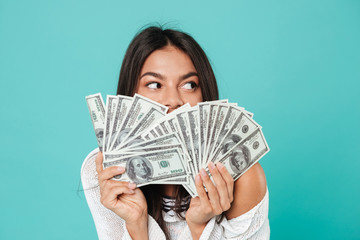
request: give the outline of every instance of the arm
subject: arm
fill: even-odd
[[[266,181],[265,174],[260,164],[256,163],[235,182],[234,187],[234,200],[229,210],[225,214],[228,220],[239,216],[247,212],[256,206],[264,197],[266,193],[267,187]]]
[[[199,226],[196,230],[189,225],[188,233],[184,232],[184,236],[191,236],[195,239],[247,239],[269,239],[270,231],[268,221],[268,198],[265,175],[260,164],[257,163],[239,178],[234,184],[234,199],[229,209],[225,213],[226,218],[219,224],[215,224],[215,216],[204,226]]]
[[[198,197],[191,199],[190,206],[186,214],[186,220],[193,239],[199,239],[206,228],[208,232],[210,218],[214,221],[214,217],[229,209],[233,200],[233,190],[234,182],[232,177],[226,169],[224,165],[220,163],[216,164],[216,165],[211,161],[207,166],[213,178],[214,184],[204,169],[201,169],[200,174],[196,175],[195,181]],[[205,184],[207,192],[203,189]]]
[[[148,220],[146,199],[140,189],[133,183],[111,180],[114,176],[125,173],[125,168],[114,166],[104,169],[102,165],[103,159],[102,153],[100,151],[95,159],[99,183],[101,196],[100,200],[103,205],[125,220],[127,229],[132,239],[148,239]]]

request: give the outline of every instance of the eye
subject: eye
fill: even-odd
[[[188,82],[183,85],[183,89],[184,88],[188,90],[192,90],[198,87],[198,86],[195,82],[191,81],[192,82]]]
[[[151,89],[157,89],[161,88],[161,84],[157,82],[150,82],[152,83],[148,83],[146,86]]]

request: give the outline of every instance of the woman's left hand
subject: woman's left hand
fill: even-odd
[[[198,239],[201,235],[203,230],[210,219],[230,209],[233,197],[234,180],[223,164],[219,163],[215,164],[210,161],[208,168],[212,176],[214,184],[204,169],[201,169],[200,173],[195,178],[195,183],[198,195],[198,197],[193,198],[190,203],[190,206],[185,217],[188,225],[192,234],[193,239]],[[207,190],[207,194],[204,188],[204,184]]]

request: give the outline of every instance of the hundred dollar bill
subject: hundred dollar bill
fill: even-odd
[[[126,115],[131,105],[133,98],[128,96],[120,95],[118,95],[118,100],[114,116],[112,121],[113,123],[110,139],[109,149],[107,150],[112,151],[114,144],[115,146],[119,145],[121,139],[115,139],[116,135],[120,128],[124,118]]]
[[[225,103],[228,101],[226,100],[215,100],[217,101],[212,101],[202,102],[198,103],[198,117],[199,125],[198,123],[199,129],[199,143],[200,155],[202,159],[199,161],[203,163],[207,161],[205,157],[205,153],[207,142],[206,143],[207,138],[206,134],[208,130],[207,131],[208,123],[208,119],[210,108],[210,104],[217,103]]]
[[[214,126],[211,134],[210,141],[208,149],[208,155],[206,159],[206,162],[202,162],[203,166],[207,166],[206,165],[209,161],[211,158],[212,149],[213,149],[215,141],[216,141],[219,135],[220,130],[224,122],[224,119],[228,110],[230,106],[236,106],[236,104],[232,103],[219,103],[218,109],[214,122]]]
[[[183,186],[193,198],[197,196],[198,196],[195,184],[194,178],[192,173],[191,172],[188,176],[189,178],[189,182],[187,184],[183,184]]]
[[[159,125],[156,125],[154,128],[155,130],[158,134],[158,136],[162,136],[165,135],[165,134],[162,129]]]
[[[215,142],[213,148],[214,149],[218,149],[220,145],[220,144],[230,129],[242,112],[242,108],[238,107],[230,106],[227,112],[225,118],[224,116],[224,121],[219,132],[218,137]]]
[[[99,93],[91,95],[87,96],[86,95],[86,99],[91,118],[95,132],[98,144],[98,146],[101,152],[103,151],[102,146],[103,148],[104,123],[105,125],[105,107],[104,102],[100,93]]]
[[[168,107],[165,106],[138,94],[135,94],[134,97],[130,110],[126,117],[125,116],[124,122],[120,130],[120,131],[127,128],[130,128],[136,125],[141,119],[144,114],[152,107],[153,107],[165,113],[168,111]]]
[[[167,122],[168,120],[169,119],[175,116],[176,114],[177,113],[185,109],[190,107],[190,105],[191,104],[187,103],[183,105],[170,113],[169,113],[164,117],[159,120],[156,124],[156,125],[151,128],[147,130],[142,134],[142,138],[147,139],[152,139],[156,137],[171,133],[172,132],[173,132],[171,128]],[[149,132],[152,131],[151,133]]]
[[[262,129],[258,129],[242,141],[235,145],[233,147],[224,157],[218,161],[223,163],[226,168],[232,176],[235,181],[243,174],[270,150],[264,137],[261,130]]]
[[[190,132],[190,128],[188,124],[187,116],[187,112],[186,111],[182,111],[184,112],[181,112],[176,115],[176,119],[179,127],[180,132],[179,132],[182,137],[184,144],[192,160],[194,159],[191,143]]]
[[[189,159],[188,163],[193,172],[199,172],[197,160],[194,157],[193,149],[192,147],[190,134],[190,130],[187,117],[187,112],[185,109],[184,111],[178,112],[176,115],[175,121],[173,123],[177,122],[174,125],[178,127],[178,134],[179,134],[183,144],[185,151],[188,155]],[[169,120],[168,124],[172,123]]]
[[[150,108],[153,107],[165,113],[167,112],[168,108],[154,101],[142,96],[138,94],[135,94],[131,105],[128,112],[123,121],[122,125],[118,130],[116,136],[117,142],[116,147],[114,143],[112,150],[114,150],[118,149],[120,144],[130,132],[132,127],[136,125]]]
[[[124,181],[129,181],[134,182],[138,187],[142,186],[159,181],[162,181],[173,178],[183,177],[187,176],[186,168],[183,163],[181,153],[176,149],[169,150],[160,151],[145,153],[134,156],[126,156],[126,157],[103,163],[103,167],[106,168],[112,166],[122,166],[126,169],[125,173],[118,177],[117,180]]]
[[[196,164],[195,169],[198,173],[199,169],[200,161],[200,155],[199,136],[198,116],[198,106],[196,106],[191,108],[187,111],[187,115],[188,125],[190,133],[190,142],[193,154],[194,160],[194,164]]]
[[[229,130],[225,135],[222,140],[220,140],[219,148],[214,150],[212,155],[210,159],[222,158],[222,157],[229,149],[229,147],[241,141],[256,130],[256,129],[260,127],[257,123],[244,112],[241,112],[237,119],[236,119],[234,123]]]
[[[177,149],[183,156],[183,153],[182,148],[180,143],[176,144],[166,145],[157,146],[153,146],[137,148],[123,149],[120,152],[104,153],[104,162],[109,162],[126,157],[136,156],[140,154],[142,154],[146,152],[152,152],[161,151],[169,149]],[[189,180],[188,176],[182,176],[175,178],[165,179],[161,181],[154,182],[152,183],[161,184],[188,184]],[[114,177],[114,179],[118,179],[122,176],[120,175]],[[182,158],[184,165],[186,165],[186,161]]]
[[[204,156],[206,160],[206,162],[208,162],[209,148],[211,136],[212,130],[214,126],[215,119],[219,105],[217,103],[213,103],[209,105],[209,113],[208,117],[206,130],[205,137],[206,141],[204,152]]]
[[[140,142],[130,146],[131,147],[124,148],[121,150],[126,151],[130,148],[130,152],[133,149],[139,149],[147,147],[155,146],[168,145],[180,144],[181,143],[179,139],[175,133],[171,133],[160,137],[156,139],[149,140],[145,140],[145,138],[143,142]]]
[[[205,135],[207,123],[207,117],[209,109],[209,104],[205,102],[202,103],[198,103],[198,108],[199,108],[198,112],[199,130],[199,143],[200,155],[202,158],[201,162],[205,162],[205,157],[204,159],[205,152],[204,154],[205,148],[206,141],[205,143],[206,135]]]
[[[145,131],[148,128],[153,125],[154,121],[155,122],[164,116],[165,116],[165,112],[160,111],[153,107],[152,106],[145,115],[139,122],[136,126],[134,126],[121,145],[123,146],[127,145],[131,145],[141,140],[144,141],[141,137],[141,133]]]
[[[163,150],[172,149],[176,148],[182,155],[183,153],[182,146],[179,142],[178,144],[159,145],[151,146],[147,146],[139,148],[129,148],[125,150],[120,151],[123,152],[130,153],[134,153],[151,152],[159,151]],[[110,154],[116,154],[114,152]]]
[[[118,99],[118,97],[113,95],[107,95],[106,106],[105,120],[104,135],[103,148],[104,152],[108,150],[109,146],[108,145],[110,140],[110,136],[112,128],[112,122],[114,113],[117,105]]]

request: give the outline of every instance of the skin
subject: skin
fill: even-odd
[[[210,163],[208,167],[213,177],[215,185],[203,169],[195,178],[196,188],[199,196],[191,200],[190,205],[185,217],[193,238],[198,240],[208,221],[215,216],[224,212],[228,219],[236,217],[250,210],[262,200],[266,192],[266,181],[264,172],[258,163],[252,167],[236,181],[234,182],[231,176],[223,165]],[[169,113],[188,102],[193,106],[202,101],[202,95],[196,70],[189,56],[180,50],[172,46],[167,46],[153,52],[146,60],[141,71],[136,92],[142,95],[169,107]],[[131,183],[111,180],[113,176],[123,173],[126,169],[119,167],[111,167],[102,170],[102,154],[99,153],[96,160],[101,196],[101,204],[113,211],[126,221],[126,226],[132,239],[148,239],[147,222],[147,209],[146,200],[140,189]],[[163,189],[163,194],[174,197],[175,185],[164,185],[161,189]],[[208,191],[206,193],[203,184]]]

